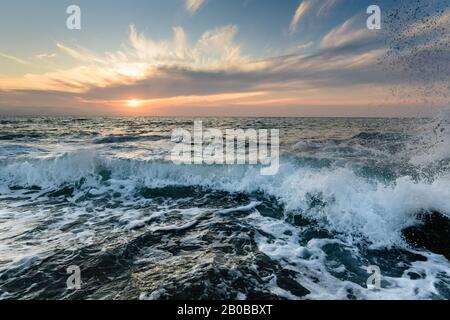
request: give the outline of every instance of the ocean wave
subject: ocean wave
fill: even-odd
[[[22,189],[30,189],[40,195],[73,196],[88,193],[95,196],[119,194],[129,197],[136,196],[138,190],[144,188],[155,189],[169,187],[196,187],[233,193],[260,194],[276,199],[284,208],[285,212],[297,214],[316,221],[329,230],[354,239],[363,238],[375,246],[389,246],[403,243],[402,230],[418,222],[417,214],[434,210],[450,217],[450,174],[443,172],[431,179],[423,180],[407,176],[400,177],[387,182],[359,175],[353,168],[332,166],[321,168],[314,168],[283,159],[278,176],[260,176],[258,167],[246,166],[198,166],[176,165],[170,162],[129,160],[100,156],[90,150],[86,150],[48,159],[33,159],[4,162],[0,169],[0,195],[5,196],[16,193]],[[53,192],[66,188],[71,187],[70,192]]]
[[[384,141],[401,140],[406,138],[404,134],[397,133],[383,132],[361,132],[358,134],[351,138],[353,139],[368,140]]]
[[[45,150],[41,148],[38,148],[26,145],[16,144],[3,144],[1,145],[0,146],[0,157],[9,157],[21,155],[30,154],[38,152],[45,152]]]
[[[144,136],[136,135],[112,135],[106,137],[100,138],[94,141],[94,144],[106,144],[121,143],[139,141],[157,141],[161,140],[170,139],[170,136],[158,135],[142,135]]]
[[[35,132],[22,133],[8,132],[1,132],[0,135],[0,141],[11,141],[27,139],[38,139],[42,137],[43,137],[43,135],[39,133]]]

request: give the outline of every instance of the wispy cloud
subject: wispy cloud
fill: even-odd
[[[308,13],[312,12],[316,12],[316,15],[319,16],[323,15],[329,12],[334,6],[338,4],[340,0],[303,0],[299,5],[291,21],[290,28],[291,32],[295,32],[297,29],[301,21]]]
[[[414,22],[410,24],[406,24],[401,31],[401,36],[407,38],[417,38],[421,36],[433,36],[434,39],[437,35],[441,37],[445,36],[449,37],[448,32],[450,28],[450,9],[447,10],[433,16]]]
[[[28,74],[21,78],[0,80],[1,87],[12,90],[37,90],[78,94],[92,101],[112,99],[118,101],[137,94],[140,99],[146,99],[155,103],[172,97],[201,96],[218,97],[222,94],[228,94],[247,92],[301,92],[300,88],[354,85],[355,73],[359,82],[376,82],[378,78],[366,72],[380,54],[378,51],[352,52],[341,54],[327,51],[334,46],[327,37],[323,40],[321,52],[312,55],[294,54],[261,59],[245,55],[240,45],[234,41],[239,28],[231,25],[207,31],[193,45],[189,45],[185,31],[180,27],[175,27],[173,38],[168,40],[154,41],[131,25],[127,44],[123,45],[120,51],[100,55],[80,46],[73,47],[60,43],[55,44],[61,51],[79,63],[78,67],[39,74]],[[348,23],[330,33],[343,37],[349,29]],[[310,48],[313,42],[305,43],[302,48]],[[271,100],[283,101],[279,97]],[[192,99],[182,98],[186,101],[192,102]]]
[[[235,42],[235,38],[238,31],[237,27],[233,25],[219,27],[205,32],[193,46],[189,46],[186,33],[182,27],[173,27],[174,36],[172,40],[166,40],[158,42],[154,41],[142,33],[137,32],[134,26],[130,26],[130,32],[129,41],[131,48],[127,55],[153,66],[170,65],[174,65],[195,70],[212,70],[236,68],[247,66],[248,58],[242,53],[241,46]]]
[[[39,60],[43,60],[56,58],[57,56],[57,54],[55,53],[41,53],[43,54],[39,54],[35,55],[35,58]]]
[[[96,55],[87,49],[85,48],[80,47],[76,48],[72,48],[61,43],[56,43],[57,48],[59,49],[66,54],[70,56],[76,60],[82,62],[92,62],[105,63],[105,61],[96,56]]]
[[[27,61],[23,59],[10,55],[0,52],[0,57],[4,58],[17,63],[25,65],[30,63]]]
[[[304,43],[297,45],[296,49],[300,50],[304,50],[312,47],[314,43],[313,41],[309,41],[311,42]]]
[[[332,29],[329,33],[325,35],[321,41],[320,45],[322,49],[329,49],[347,46],[357,43],[359,45],[365,42],[368,42],[374,39],[378,34],[365,28],[363,23],[361,23],[359,14],[347,20],[342,24]]]
[[[293,32],[296,30],[299,23],[302,17],[312,8],[313,2],[310,0],[303,0],[298,7],[291,21],[290,28],[291,32]]]
[[[317,12],[317,16],[319,16],[323,15],[327,13],[331,10],[331,8],[338,4],[338,2],[341,0],[325,0],[321,6],[319,8]]]
[[[241,70],[254,69],[258,67],[259,62],[252,62],[250,58],[243,54],[240,45],[235,42],[235,37],[238,31],[238,27],[230,25],[218,28],[205,32],[193,46],[188,45],[187,36],[181,27],[173,27],[174,35],[172,40],[154,41],[143,33],[138,32],[132,24],[129,29],[128,43],[120,50],[113,53],[97,54],[82,46],[71,46],[57,42],[56,47],[64,54],[76,61],[80,65],[70,69],[60,70],[38,74],[27,73],[24,77],[4,79],[0,83],[3,88],[11,90],[20,89],[29,89],[59,91],[64,92],[84,92],[93,87],[105,87],[117,85],[126,85],[140,80],[157,76],[166,68],[176,68],[200,72],[215,72],[229,70]]]
[[[215,105],[219,103],[235,103],[252,98],[264,96],[268,93],[265,92],[239,92],[235,93],[223,93],[199,95],[175,96],[162,98],[146,99],[140,99],[139,102],[144,106],[170,107],[174,106],[179,107],[197,105],[207,106],[213,104]],[[88,98],[80,100],[84,103],[97,105],[114,106],[120,107],[124,105],[128,102],[128,99],[122,100],[113,100],[109,99],[105,100],[93,99]]]
[[[186,10],[192,14],[193,14],[198,11],[201,6],[205,3],[205,0],[185,0],[185,6]]]

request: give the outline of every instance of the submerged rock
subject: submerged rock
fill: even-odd
[[[410,227],[403,230],[403,234],[408,243],[417,248],[426,249],[434,253],[443,255],[450,260],[450,219],[439,213],[433,212],[434,213],[421,215],[420,217],[423,222],[421,225]]]

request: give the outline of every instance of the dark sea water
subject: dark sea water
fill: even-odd
[[[449,230],[446,226],[450,215],[450,125],[445,114],[435,119],[204,119],[204,128],[235,129],[280,129],[281,167],[277,176],[262,176],[258,167],[242,165],[238,166],[176,165],[170,161],[171,133],[174,128],[193,130],[193,119],[135,118],[0,118],[0,299],[336,299],[450,299]],[[74,291],[66,288],[67,268],[73,265],[81,267],[82,290]],[[367,289],[367,266],[378,266],[382,274],[381,289]]]

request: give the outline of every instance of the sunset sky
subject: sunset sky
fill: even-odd
[[[425,116],[436,109],[449,106],[450,11],[448,1],[330,0],[131,0],[124,1],[92,0],[64,1],[60,0],[0,0],[0,115],[124,115],[191,116]],[[366,28],[367,6],[377,4],[382,8],[383,22],[381,30],[370,30]],[[66,29],[67,8],[71,3],[81,7],[81,30]]]

